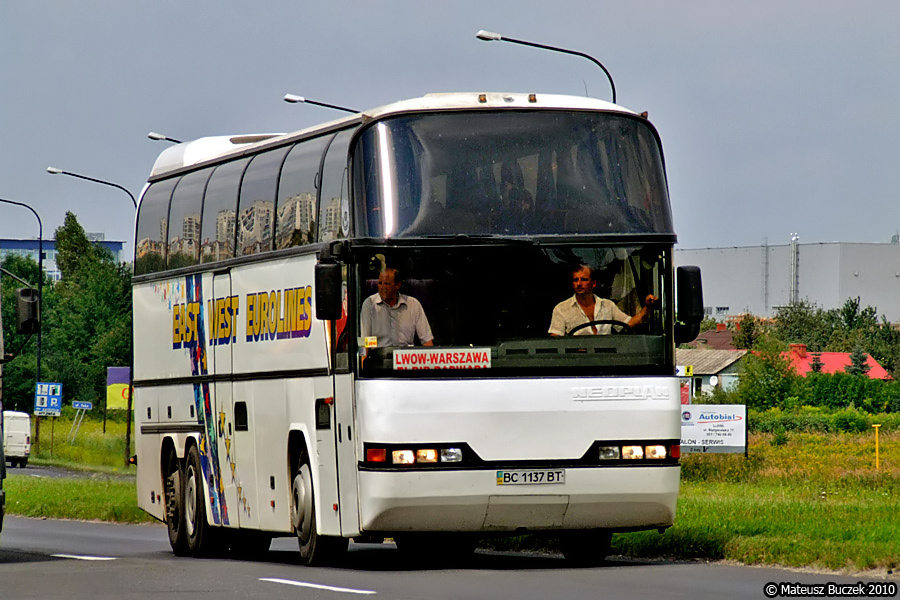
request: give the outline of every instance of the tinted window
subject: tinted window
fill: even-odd
[[[353,131],[349,130],[338,133],[328,149],[323,166],[322,179],[322,187],[319,211],[319,241],[328,241],[349,235],[350,229],[349,204],[347,178],[348,148]]]
[[[243,159],[216,167],[207,186],[203,209],[202,223],[201,262],[205,263],[218,261],[233,257],[236,232],[236,212],[240,180],[249,159]]]
[[[138,275],[157,272],[165,270],[165,261],[167,218],[170,197],[178,179],[169,179],[152,184],[146,191],[141,201],[138,217],[135,253],[134,274]]]
[[[181,178],[173,193],[169,216],[167,265],[169,269],[198,264],[200,237],[200,218],[204,189],[213,169],[205,169],[198,172],[191,173]]]
[[[311,243],[316,240],[316,227],[317,177],[323,154],[331,136],[301,142],[293,147],[283,165],[278,196],[276,245],[278,249]]]
[[[288,148],[280,148],[254,157],[247,168],[241,184],[238,225],[238,242],[239,254],[246,255],[272,250],[273,238],[274,212],[279,171]]]
[[[672,233],[672,225],[659,141],[646,121],[621,115],[590,112],[544,111],[460,112],[396,117],[375,123],[361,134],[354,165],[362,188],[358,210],[366,219],[357,225],[356,235],[375,237],[416,236],[457,234],[498,235],[626,233]]]

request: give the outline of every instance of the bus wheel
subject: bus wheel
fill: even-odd
[[[302,563],[311,566],[315,566],[334,562],[346,551],[349,539],[343,538],[319,535],[317,531],[314,496],[308,453],[303,452],[299,467],[294,475],[292,485],[292,498],[291,511],[292,521],[298,540]]]
[[[191,555],[203,555],[208,549],[211,531],[206,519],[202,469],[198,450],[196,445],[192,445],[189,451],[185,468],[183,501],[184,509],[184,523],[186,543]]]
[[[600,529],[593,530],[571,531],[561,536],[560,541],[561,549],[564,556],[573,565],[582,567],[599,566],[603,564],[610,551],[611,545],[612,532]]]
[[[184,557],[188,552],[186,530],[184,519],[183,475],[174,449],[171,449],[166,460],[164,487],[165,516],[170,544],[175,555]]]

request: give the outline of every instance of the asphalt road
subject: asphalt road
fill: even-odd
[[[334,599],[365,596],[390,599],[506,599],[587,598],[646,599],[765,598],[766,583],[814,585],[831,583],[886,582],[880,579],[701,563],[643,562],[613,558],[600,568],[572,569],[560,556],[478,551],[466,568],[442,568],[439,557],[431,568],[415,568],[405,564],[393,544],[352,544],[343,566],[336,568],[310,568],[297,565],[296,541],[289,538],[274,540],[271,552],[253,560],[176,558],[170,551],[163,525],[123,525],[7,517],[0,535],[0,600],[63,598],[70,600],[92,600],[134,598],[199,598]]]

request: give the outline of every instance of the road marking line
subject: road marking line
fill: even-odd
[[[50,556],[57,558],[80,560],[89,561],[109,561],[116,560],[116,557],[111,557],[89,556],[83,555],[61,554],[53,554]]]
[[[332,591],[336,592],[362,594],[366,595],[375,594],[378,592],[368,590],[361,590],[348,588],[344,588],[304,582],[274,578],[260,578],[260,581],[264,581],[289,585],[300,587],[304,587]]]

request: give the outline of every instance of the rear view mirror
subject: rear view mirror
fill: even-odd
[[[684,266],[676,268],[676,282],[677,318],[678,322],[675,327],[675,340],[676,344],[686,343],[694,340],[699,333],[701,323],[704,317],[701,275],[699,267],[693,266]]]
[[[315,310],[316,318],[320,320],[339,320],[342,315],[342,269],[340,263],[318,263],[315,267]]]

